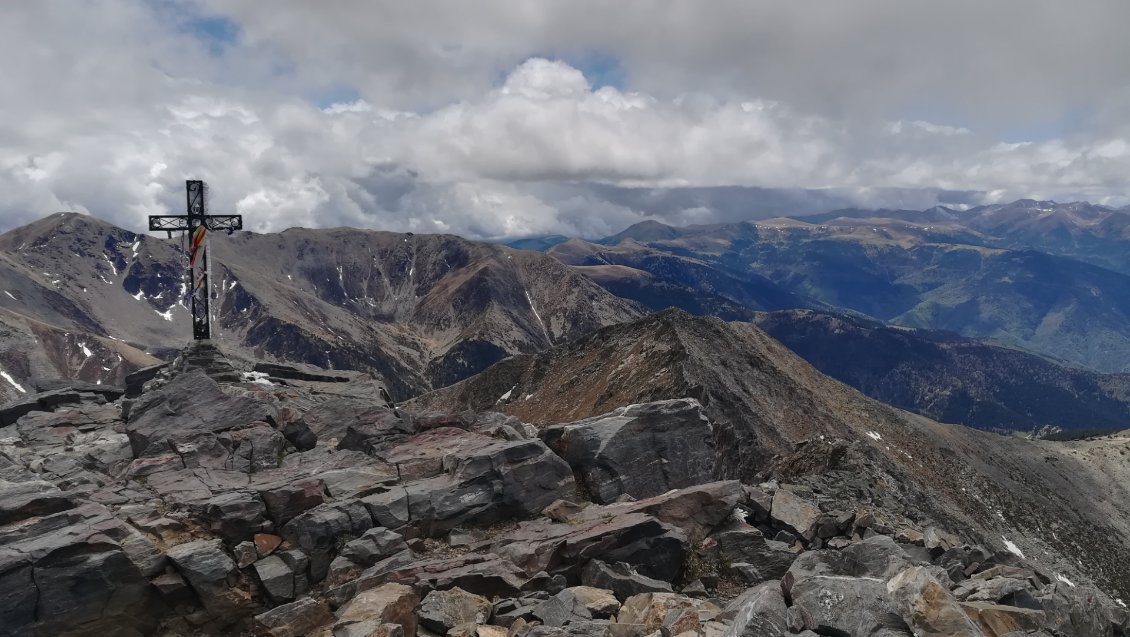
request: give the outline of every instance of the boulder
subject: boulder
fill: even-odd
[[[261,488],[259,494],[266,508],[268,515],[277,527],[281,527],[297,515],[324,502],[324,484],[320,479],[308,478]]]
[[[999,605],[987,602],[961,602],[960,605],[967,615],[980,629],[987,636],[994,637],[1017,631],[1034,631],[1044,626],[1046,621],[1045,611]]]
[[[583,522],[577,519],[567,524],[556,523],[544,518],[519,524],[517,529],[498,537],[492,546],[493,552],[508,558],[531,575],[540,571],[559,572],[567,577],[575,576],[587,560],[595,558],[609,562],[627,562],[648,577],[669,581],[680,572],[688,552],[688,541],[682,531],[643,513],[627,513],[606,517],[595,517]],[[589,507],[585,513],[597,507]]]
[[[420,625],[443,636],[452,628],[466,623],[483,624],[489,619],[492,609],[491,602],[484,597],[470,593],[457,587],[447,590],[436,590],[429,593],[420,604],[417,613]]]
[[[581,571],[581,580],[584,585],[598,589],[612,591],[615,598],[621,601],[638,594],[650,592],[673,592],[669,583],[639,574],[631,565],[624,563],[608,564],[599,560],[593,559],[588,562]]]
[[[549,427],[542,433],[545,442],[569,463],[597,503],[611,503],[623,494],[644,498],[713,480],[714,451],[712,426],[695,399],[686,398],[627,406],[606,414],[571,423]]]
[[[325,578],[335,548],[346,540],[359,536],[374,526],[366,505],[357,500],[342,502],[321,504],[294,517],[283,527],[281,535],[294,545],[302,549],[310,559],[310,574],[312,581],[317,582]]]
[[[814,540],[822,513],[815,503],[801,497],[785,486],[781,486],[774,494],[770,514],[772,518],[792,532],[808,541]]]
[[[161,388],[143,395],[131,408],[126,429],[135,458],[164,453],[172,443],[190,440],[204,434],[213,434],[244,428],[256,422],[274,422],[274,412],[266,403],[250,398],[229,396],[222,391],[217,383],[202,370],[196,369],[179,374]]]
[[[233,615],[241,603],[238,597],[231,588],[238,574],[235,562],[225,553],[220,540],[199,540],[171,547],[166,554],[192,588],[205,609],[214,616]],[[239,617],[230,617],[233,621]]]
[[[664,634],[677,635],[687,632],[699,632],[704,621],[713,619],[722,612],[721,608],[708,601],[695,599],[672,593],[644,593],[630,598],[625,601],[617,617],[617,623],[642,625],[648,633],[660,629]]]
[[[618,612],[621,605],[611,590],[604,589],[587,586],[576,586],[568,589],[584,607],[593,618],[602,619],[610,618]]]
[[[590,620],[594,617],[574,590],[565,589],[542,602],[533,609],[533,614],[543,625],[548,626],[560,627],[573,622],[586,621]]]
[[[752,585],[771,580],[779,580],[788,570],[796,556],[786,544],[766,539],[758,529],[739,523],[734,523],[710,536],[718,543],[718,557],[731,564],[732,568],[741,574],[748,584]]]
[[[795,616],[798,629],[808,629],[822,634],[837,631],[849,634],[871,635],[889,625],[892,617],[898,622],[901,613],[888,601],[886,583],[890,577],[912,565],[900,546],[887,536],[875,536],[839,551],[831,550],[806,551],[799,555],[782,579],[782,590],[792,603],[789,613]]]
[[[11,482],[0,479],[0,527],[29,518],[48,515],[73,508],[75,505],[74,496],[63,492],[52,483],[40,480],[30,480],[22,482]]]
[[[237,491],[220,494],[209,499],[204,504],[205,515],[211,522],[211,529],[229,542],[239,542],[253,537],[266,527],[266,506],[255,494]]]
[[[913,630],[917,637],[982,637],[982,633],[969,618],[952,594],[926,568],[918,566],[905,569],[886,583],[887,593],[892,603],[892,607]]]
[[[682,530],[691,544],[701,542],[719,525],[731,519],[735,509],[745,496],[742,486],[738,481],[719,481],[676,490],[646,499],[603,506],[590,506],[570,517],[570,522],[577,523],[636,513],[644,513]]]
[[[380,631],[382,625],[393,624],[400,626],[405,637],[415,637],[417,630],[416,608],[421,600],[412,587],[394,583],[390,583],[363,591],[338,610],[337,619],[333,628],[335,636],[341,633],[352,635],[372,635]]]
[[[278,555],[271,555],[255,562],[253,566],[262,587],[270,601],[277,604],[290,601],[296,599],[295,584],[295,574],[292,568]]]
[[[725,607],[718,619],[731,621],[730,629],[726,632],[726,637],[784,637],[789,634],[787,623],[787,606],[779,581],[765,582],[746,590]]]
[[[329,608],[324,602],[316,601],[307,597],[294,602],[273,608],[255,617],[256,624],[268,634],[274,637],[300,637],[313,633],[317,628],[330,622],[334,618]]]
[[[383,527],[376,527],[366,531],[358,539],[345,543],[340,555],[366,568],[389,556],[407,549],[407,544],[401,535]]]

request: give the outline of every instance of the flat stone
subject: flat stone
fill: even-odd
[[[587,586],[605,590],[610,590],[618,600],[624,600],[635,595],[648,592],[672,592],[671,585],[666,582],[644,576],[635,571],[630,565],[622,563],[610,564],[595,559],[589,561],[581,571],[581,581]]]
[[[786,488],[782,487],[773,495],[772,508],[770,514],[772,518],[782,524],[790,531],[807,540],[811,540],[816,536],[817,525],[822,513],[816,504],[805,499]]]

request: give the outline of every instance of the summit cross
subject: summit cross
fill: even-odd
[[[210,299],[207,232],[221,229],[229,234],[242,228],[242,215],[212,215],[207,213],[206,186],[202,180],[186,180],[186,213],[181,215],[149,215],[149,231],[166,231],[171,239],[173,231],[188,232],[190,240],[189,261],[187,272],[191,288],[190,305],[194,340],[209,340],[211,335],[209,303]]]

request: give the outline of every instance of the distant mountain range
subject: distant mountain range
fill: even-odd
[[[277,234],[239,233],[214,239],[217,341],[250,357],[371,371],[383,379],[397,401],[459,381],[510,355],[534,353],[669,306],[731,321],[754,321],[823,372],[889,404],[939,420],[988,429],[1029,431],[1046,425],[1071,429],[1130,427],[1130,393],[1124,373],[1130,364],[1130,273],[1119,271],[1130,210],[1026,200],[966,210],[841,210],[817,216],[680,228],[648,220],[599,241],[536,236],[513,244],[545,253],[439,235],[412,235],[348,229],[293,229]],[[0,402],[18,397],[55,378],[120,385],[128,372],[166,357],[186,341],[189,329],[183,294],[183,254],[179,243],[126,231],[85,215],[57,214],[0,236]]]
[[[968,337],[983,338],[1103,372],[1130,372],[1130,258],[1130,211],[1099,206],[1022,200],[1006,206],[990,206],[961,211],[937,207],[924,211],[839,211],[813,217],[772,219],[758,222],[677,228],[651,221],[639,223],[616,235],[594,242],[575,240],[554,245],[548,253],[586,273],[609,290],[637,300],[654,310],[672,304],[694,312],[732,318],[742,317],[743,309],[766,310],[806,307],[855,313],[893,324],[951,331]],[[654,293],[656,289],[680,291],[670,299]]]
[[[231,349],[254,356],[375,372],[385,380],[394,398],[400,399],[465,378],[510,354],[537,351],[644,313],[635,303],[620,299],[547,255],[443,235],[416,235],[346,229],[293,229],[277,234],[240,233],[211,239],[216,294],[214,339]],[[86,215],[62,213],[0,235],[0,368],[12,381],[0,380],[0,402],[17,397],[41,379],[64,378],[119,384],[127,371],[152,362],[187,343],[190,333],[183,278],[185,257],[178,242],[132,233]]]

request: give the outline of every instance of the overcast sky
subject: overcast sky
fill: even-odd
[[[28,0],[0,4],[0,231],[61,210],[84,211],[138,231],[148,215],[183,211],[185,178],[207,179],[215,212],[242,212],[247,228],[270,232],[292,226],[349,226],[493,238],[555,233],[601,237],[647,217],[682,224],[824,210],[845,205],[926,207],[938,203],[965,205],[1030,197],[1126,205],[1130,172],[1130,3],[1123,0],[850,0],[448,1],[308,1]]]

